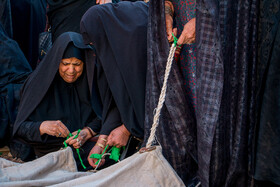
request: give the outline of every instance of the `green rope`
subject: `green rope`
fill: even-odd
[[[121,148],[119,148],[113,147],[112,150],[111,154],[109,158],[115,161],[116,163],[118,161],[120,156],[120,152]]]
[[[116,162],[118,161],[120,156],[120,152],[121,148],[118,148],[114,146],[114,147],[111,148],[108,152],[108,153],[112,152],[111,153],[109,158],[115,161]],[[102,153],[103,154],[91,154],[90,158],[97,159],[99,160],[94,164],[97,165],[98,165],[100,161],[105,153],[108,147],[108,145],[107,145]]]
[[[84,165],[80,155],[79,147],[77,150],[76,148],[76,151],[78,155],[80,161],[83,168],[86,169],[86,166]],[[66,142],[66,140],[67,140],[71,137],[73,136],[70,132],[66,139],[63,144],[64,144],[65,148],[68,146]],[[80,128],[77,133],[74,137],[73,139],[76,139],[78,136],[81,130]]]
[[[176,47],[178,40],[178,38],[176,37],[175,36],[172,32],[173,39],[174,37],[174,42],[173,42]]]
[[[98,165],[100,161],[102,158],[102,157],[105,153],[108,147],[108,144],[103,151],[102,154],[91,154],[90,158],[97,159],[99,160],[94,164],[97,165]]]

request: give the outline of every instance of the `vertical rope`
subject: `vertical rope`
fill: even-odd
[[[165,74],[164,79],[163,87],[162,87],[159,99],[158,104],[156,108],[156,112],[153,119],[153,123],[151,128],[150,131],[150,135],[147,142],[146,147],[147,148],[151,147],[151,146],[155,139],[156,128],[158,127],[160,114],[162,108],[165,101],[166,92],[167,86],[167,82],[170,72],[174,55],[175,54],[177,39],[176,41],[174,36],[174,42],[171,47],[170,50],[166,66]]]

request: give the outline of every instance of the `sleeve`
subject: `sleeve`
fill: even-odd
[[[111,131],[122,124],[120,113],[116,105],[111,91],[108,84],[106,77],[102,68],[100,64],[96,65],[97,73],[96,77],[98,86],[98,90],[99,90],[102,102],[103,107],[102,114],[102,125],[101,129],[100,134],[109,135]]]
[[[41,143],[46,142],[47,138],[47,135],[43,135],[43,136],[40,135],[40,131],[39,129],[42,122],[36,122],[26,121],[21,124],[16,133],[16,136],[23,138],[25,141],[30,142],[36,142]]]
[[[99,133],[101,129],[102,122],[97,116],[93,121],[87,124],[87,126],[91,128],[94,132],[98,134]]]
[[[104,116],[103,123],[100,134],[109,135],[111,131],[118,127],[122,124],[120,114],[118,109],[114,101],[112,95],[108,103],[105,104],[108,106],[108,109],[104,111]]]

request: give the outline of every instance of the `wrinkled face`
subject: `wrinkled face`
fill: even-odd
[[[63,59],[62,59],[59,66],[59,73],[61,77],[62,77],[64,81],[68,83],[72,83],[76,81],[81,75],[83,71],[83,67],[84,63],[80,60],[74,57],[69,58]]]

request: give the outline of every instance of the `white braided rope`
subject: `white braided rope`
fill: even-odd
[[[147,142],[146,147],[147,148],[151,147],[151,146],[155,139],[155,135],[157,127],[158,127],[160,114],[162,108],[165,101],[167,85],[167,81],[169,76],[172,65],[172,63],[176,48],[176,44],[172,44],[169,54],[167,62],[166,67],[165,73],[164,80],[160,95],[157,107],[156,108],[156,113],[154,114],[153,123],[153,124],[150,130],[150,135]]]

